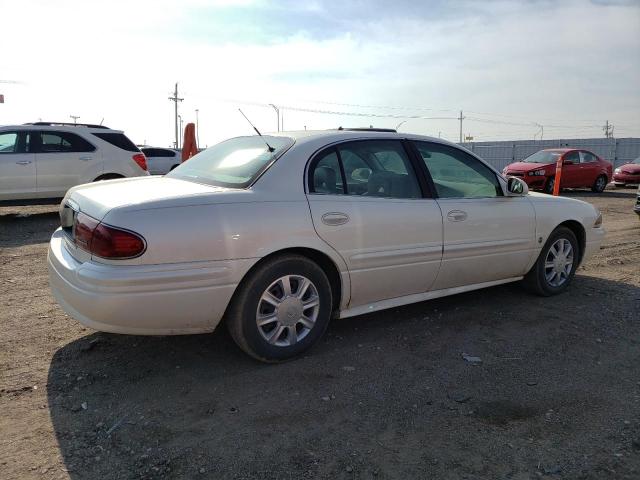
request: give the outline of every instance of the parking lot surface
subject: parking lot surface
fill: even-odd
[[[239,351],[223,328],[213,334],[179,337],[134,337],[91,332],[64,314],[51,297],[47,281],[46,256],[48,238],[58,224],[57,207],[0,207],[0,478],[240,478],[292,479],[309,478],[574,479],[640,479],[640,222],[633,212],[634,191],[629,189],[593,194],[584,191],[569,194],[600,207],[608,234],[602,249],[580,269],[567,293],[549,299],[526,294],[516,283],[333,322],[324,340],[305,357],[280,365],[261,365]]]

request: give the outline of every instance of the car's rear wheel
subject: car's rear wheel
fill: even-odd
[[[594,183],[592,187],[592,191],[596,193],[600,193],[605,190],[607,183],[607,178],[605,175],[601,175],[599,176],[598,176]]]
[[[542,296],[549,296],[561,293],[568,287],[574,275],[580,258],[579,245],[574,233],[568,227],[558,227],[550,236],[544,246],[535,264],[523,279],[523,285],[530,291]]]
[[[553,194],[555,179],[554,177],[549,177],[543,189],[544,193],[551,194]]]
[[[259,360],[267,362],[279,362],[295,357],[312,346],[320,339],[327,327],[332,309],[332,296],[330,284],[324,271],[312,261],[300,255],[282,255],[269,260],[252,272],[248,278],[242,282],[232,301],[226,316],[226,323],[233,339],[245,352]]]

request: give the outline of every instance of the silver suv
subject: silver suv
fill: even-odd
[[[0,203],[46,203],[62,198],[68,189],[77,185],[102,180],[149,175],[145,156],[125,135],[122,131],[113,130],[101,125],[39,122],[13,126],[0,126]]]

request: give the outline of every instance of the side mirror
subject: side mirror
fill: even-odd
[[[524,181],[519,178],[515,177],[508,177],[507,182],[507,189],[509,196],[523,196],[528,194],[528,185]]]
[[[563,164],[566,165],[571,165],[575,163],[571,160],[563,160]]]

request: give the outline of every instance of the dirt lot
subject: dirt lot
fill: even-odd
[[[568,294],[546,299],[528,295],[516,285],[508,285],[332,323],[325,340],[306,357],[278,366],[261,365],[240,352],[223,329],[212,335],[151,338],[102,334],[87,330],[61,312],[48,291],[46,261],[47,239],[58,223],[56,207],[0,208],[0,479],[45,478],[399,478],[490,479],[569,478],[574,479],[640,479],[640,222],[632,210],[633,190],[617,190],[597,196],[586,192],[573,194],[600,207],[609,234],[601,251],[580,269]],[[481,365],[473,365],[463,359],[462,353],[482,357]]]

